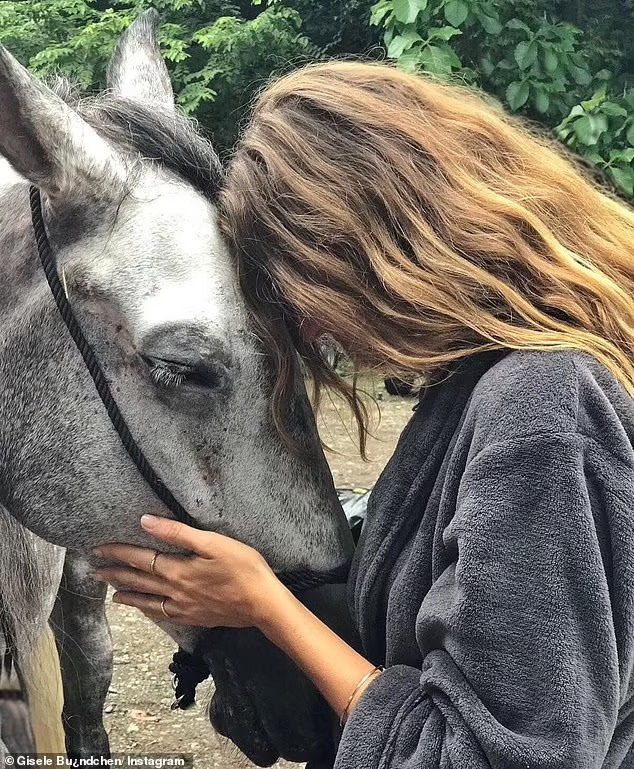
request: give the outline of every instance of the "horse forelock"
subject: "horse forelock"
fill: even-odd
[[[48,85],[92,127],[118,148],[122,150],[158,164],[187,182],[213,202],[217,200],[223,181],[223,169],[219,158],[210,141],[201,134],[195,121],[174,110],[119,97],[107,92],[85,99],[80,98],[76,89],[66,79],[58,78]]]
[[[96,107],[84,116],[99,132],[118,146],[139,154],[145,159],[155,161],[190,184],[215,204],[223,181],[223,172],[219,158],[209,141],[198,132],[194,122],[177,113],[118,98],[102,97],[93,103]]]

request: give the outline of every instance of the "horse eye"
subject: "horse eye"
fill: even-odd
[[[186,383],[200,388],[211,389],[219,386],[218,376],[213,372],[198,368],[176,361],[146,356],[141,356],[148,366],[151,379],[156,386],[165,389],[176,389]]]
[[[186,374],[181,371],[175,371],[161,364],[153,364],[150,369],[150,376],[154,384],[159,387],[165,389],[175,389],[181,385],[186,378]]]
[[[184,381],[197,386],[209,389],[213,389],[219,386],[219,381],[217,376],[213,372],[200,369],[191,369],[185,376]]]

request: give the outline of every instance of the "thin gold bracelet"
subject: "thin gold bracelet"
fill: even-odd
[[[363,677],[354,688],[340,717],[339,722],[340,727],[342,728],[346,722],[349,708],[355,696],[361,687],[376,673],[380,673],[384,671],[384,666],[377,666]]]

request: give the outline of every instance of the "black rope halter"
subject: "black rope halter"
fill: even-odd
[[[177,520],[191,527],[200,528],[197,522],[178,501],[155,471],[134,439],[118,406],[102,369],[74,314],[59,276],[54,255],[46,232],[39,189],[31,185],[29,193],[31,214],[38,254],[49,286],[60,314],[85,363],[100,398],[123,446],[141,474],[156,495],[165,505]],[[171,708],[186,709],[195,703],[195,686],[209,676],[209,669],[198,650],[192,654],[180,649],[174,655],[170,670],[173,674],[173,684],[177,697]],[[300,593],[323,585],[346,582],[349,566],[343,565],[327,571],[301,570],[280,573],[276,576],[292,593]]]

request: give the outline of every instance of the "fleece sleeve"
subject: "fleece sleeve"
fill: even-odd
[[[344,728],[335,767],[339,769],[568,769],[601,768],[616,722],[619,705],[619,664],[609,592],[619,588],[606,571],[606,553],[598,535],[613,507],[627,505],[633,510],[632,469],[588,439],[575,433],[530,436],[488,445],[469,462],[462,478],[454,518],[444,533],[444,543],[454,561],[435,581],[417,614],[416,635],[423,659],[422,669],[404,666],[390,667],[367,688]],[[617,479],[627,479],[617,489]]]

